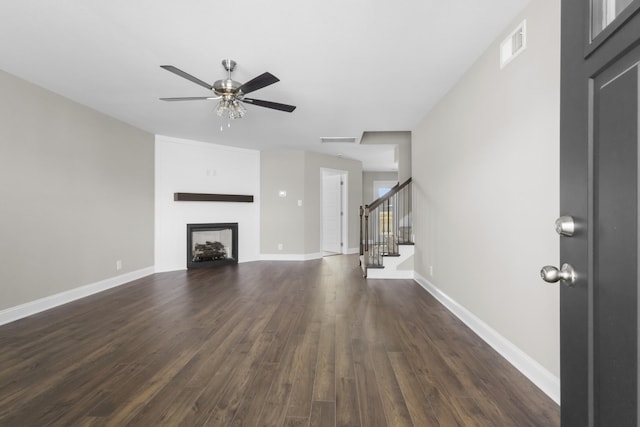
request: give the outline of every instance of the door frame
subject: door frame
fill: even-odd
[[[341,186],[341,210],[342,214],[340,222],[341,226],[341,243],[342,243],[339,254],[348,254],[348,223],[347,218],[349,217],[348,206],[348,171],[329,168],[320,168],[320,243],[320,253],[325,257],[324,246],[324,226],[325,224],[323,211],[324,201],[324,178],[329,175],[333,176],[337,175],[341,176],[342,185]]]

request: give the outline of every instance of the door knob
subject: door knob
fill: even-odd
[[[555,283],[559,281],[563,284],[567,286],[573,286],[576,280],[576,275],[575,271],[571,265],[564,263],[559,271],[555,266],[544,266],[540,272],[541,278],[545,281],[549,283]]]

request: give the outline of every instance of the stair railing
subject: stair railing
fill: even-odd
[[[388,192],[370,204],[360,208],[360,260],[364,277],[367,277],[367,268],[384,268],[383,257],[390,256],[399,256],[399,245],[408,244],[413,244],[412,220],[411,177],[408,180],[391,188]]]

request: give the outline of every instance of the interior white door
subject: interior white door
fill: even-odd
[[[323,251],[331,253],[341,253],[341,237],[342,233],[341,226],[342,199],[341,194],[341,175],[331,175],[327,174],[323,176],[322,197],[322,208],[323,240]]]

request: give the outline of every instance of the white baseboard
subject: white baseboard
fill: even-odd
[[[298,254],[261,254],[259,260],[264,261],[305,261],[310,260],[319,259],[323,258],[323,254],[319,252],[320,253]],[[347,254],[359,254],[359,248],[349,248]]]
[[[499,353],[508,361],[554,401],[560,405],[560,379],[545,368],[519,348],[489,326],[426,279],[416,272],[414,280],[433,296],[480,337]]]
[[[404,280],[409,279],[414,279],[414,274],[413,270],[397,270],[389,268],[367,268],[367,279],[402,279]]]
[[[188,269],[187,268],[183,266],[179,267],[175,266],[177,267],[164,267],[156,268],[154,272],[157,273],[162,273],[178,271],[185,271]]]
[[[265,261],[304,261],[318,259],[322,258],[322,253],[312,253],[310,254],[261,254],[260,260]]]
[[[138,270],[114,277],[49,296],[0,311],[0,326],[20,319],[73,301],[109,289],[119,286],[132,281],[155,273],[154,267],[148,267],[143,269]]]

